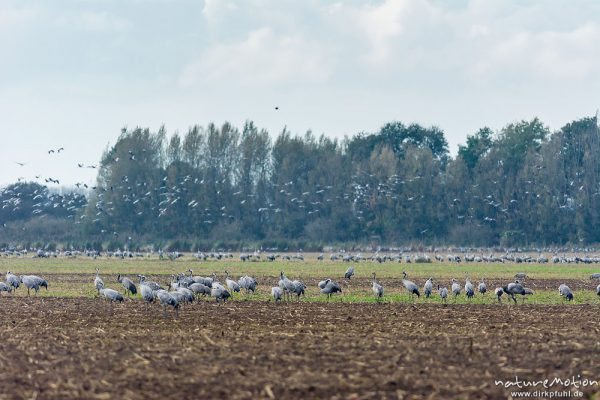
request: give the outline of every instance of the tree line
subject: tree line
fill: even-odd
[[[123,129],[116,143],[105,151],[98,167],[97,183],[82,204],[79,196],[76,208],[63,200],[58,210],[26,214],[27,206],[22,200],[19,217],[5,209],[0,215],[5,225],[34,224],[41,214],[54,221],[71,221],[63,236],[73,241],[114,242],[120,244],[178,242],[184,247],[204,248],[258,243],[280,248],[294,245],[312,247],[338,243],[403,244],[410,243],[491,246],[570,244],[577,245],[600,242],[600,133],[596,116],[574,121],[553,132],[538,119],[510,123],[496,133],[486,126],[469,136],[455,157],[451,157],[443,131],[439,128],[396,122],[387,123],[376,133],[363,133],[341,140],[311,134],[294,135],[285,129],[274,137],[248,120],[241,129],[227,123],[221,125],[193,126],[183,134],[168,135],[164,127],[155,132],[143,128]],[[5,197],[15,195],[4,188]]]

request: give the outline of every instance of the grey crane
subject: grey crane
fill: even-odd
[[[175,297],[179,304],[189,303],[193,302],[195,297],[194,296],[193,292],[187,288],[183,287],[181,287],[177,289],[177,290],[169,292],[173,297]]]
[[[600,273],[594,273],[590,275],[590,279],[600,279]]]
[[[517,279],[523,280],[527,278],[527,274],[524,272],[518,272],[520,273],[516,273],[514,277]]]
[[[441,299],[443,303],[447,303],[448,291],[449,290],[445,287],[440,287],[440,285],[438,285],[438,291]]]
[[[280,272],[280,277],[279,286],[282,290],[285,296],[289,299],[290,294],[294,291],[295,288],[292,281],[288,279],[285,275],[283,271]]]
[[[249,292],[255,293],[258,284],[255,278],[248,276],[243,276],[238,280],[238,284],[241,288],[245,290],[246,294],[249,294]]]
[[[118,292],[115,290],[108,288],[102,288],[99,293],[112,303],[113,302],[123,302],[124,300],[123,296]]]
[[[12,286],[15,291],[19,288],[20,284],[20,279],[15,275],[9,271],[7,271],[6,276],[6,283],[10,286]]]
[[[332,280],[328,278],[324,280],[323,280],[318,283],[318,288],[320,289],[324,289],[327,284]]]
[[[99,274],[99,270],[100,269],[96,268],[96,274],[94,282],[94,285],[97,290],[98,294],[99,297],[100,295],[100,290],[104,288],[104,283],[102,279],[100,278]]]
[[[568,301],[572,301],[574,297],[573,293],[569,287],[565,284],[561,284],[559,287],[559,292],[560,296],[564,297]]]
[[[404,286],[409,293],[411,297],[411,300],[414,300],[414,295],[416,294],[420,298],[420,294],[417,285],[413,282],[406,279],[407,278],[407,274],[404,270],[403,272],[403,277],[402,282]]]
[[[297,298],[297,300],[298,302],[301,295],[305,295],[305,290],[306,286],[302,281],[298,280],[294,280],[292,283],[294,286],[292,293],[296,294]]]
[[[176,298],[170,293],[163,289],[161,289],[155,292],[155,296],[159,301],[159,302],[163,307],[163,313],[164,317],[167,317],[167,312],[166,310],[168,306],[172,307],[178,317],[179,303]]]
[[[460,294],[461,288],[457,280],[453,278],[452,280],[452,284],[451,289],[455,299],[456,301],[457,296]]]
[[[200,283],[210,288],[211,287],[213,282],[216,281],[216,275],[217,274],[213,273],[212,277],[193,276],[193,272],[191,269],[187,269],[190,274],[190,276],[195,283]]]
[[[472,299],[474,296],[475,295],[474,288],[473,284],[471,283],[469,278],[466,279],[465,288],[465,292],[468,299]]]
[[[433,286],[432,279],[431,277],[425,282],[424,287],[424,293],[426,298],[427,298],[431,297]]]
[[[484,296],[487,291],[487,285],[485,283],[483,277],[479,283],[478,288],[479,292]]]
[[[324,288],[320,290],[320,292],[327,295],[328,302],[330,300],[332,295],[338,292],[342,293],[342,289],[339,284],[335,282],[330,280]]]
[[[0,282],[0,292],[1,292],[5,291],[9,293],[11,292],[13,288],[7,284],[3,282]]]
[[[217,303],[222,302],[220,301],[225,302],[231,295],[227,289],[219,283],[215,281],[212,285],[211,292],[211,296],[214,297]]]
[[[138,274],[137,276],[139,279],[139,284],[141,285],[143,284],[149,287],[154,291],[158,290],[163,289],[161,285],[159,283],[152,281],[148,281],[145,275]]]
[[[131,294],[132,295],[136,295],[137,293],[137,288],[135,284],[129,278],[125,277],[123,277],[119,274],[118,273],[117,280],[118,282],[122,284],[122,285],[125,289],[125,294],[127,295]]]
[[[229,272],[227,271],[225,271],[226,275],[226,284],[231,293],[236,292],[238,292],[239,293],[241,289],[239,284],[235,280],[229,279]]]
[[[33,275],[26,275],[24,276],[20,276],[20,282],[24,284],[27,288],[28,292],[28,295],[30,295],[30,289],[34,289],[35,290],[35,294],[38,294],[37,293],[41,287],[45,287],[48,291],[48,285],[47,281],[37,276]]]
[[[177,284],[176,287],[173,286],[171,287],[176,289],[180,287],[187,287],[193,283],[194,283],[194,280],[189,276],[185,276],[185,274],[181,273],[180,273],[174,278],[174,282]]]
[[[515,297],[515,294],[523,294],[524,290],[524,288],[518,279],[514,281],[516,282],[512,282],[507,285],[506,288],[503,288],[504,291],[511,296],[511,298],[515,303],[516,305],[517,301]]]
[[[196,282],[189,286],[188,288],[199,297],[200,295],[205,296],[210,295],[211,293],[211,288],[201,283]]]
[[[599,284],[596,289],[596,292],[599,297],[600,295],[600,284]]]
[[[271,295],[273,298],[275,302],[281,302],[283,294],[283,292],[281,288],[277,286],[278,287],[272,287],[271,291]]]
[[[351,278],[354,274],[354,267],[349,267],[346,271],[344,275],[344,278],[347,279],[351,279]]]
[[[140,279],[140,285],[139,285],[142,298],[145,302],[147,307],[149,303],[153,303],[155,299],[154,290],[142,279]]]
[[[372,274],[373,276],[372,289],[375,296],[378,302],[380,301],[384,294],[384,290],[383,286],[379,283],[377,282],[376,278],[376,274],[374,271]]]
[[[499,303],[501,304],[501,297],[505,292],[503,287],[497,287],[495,290],[495,295],[497,296],[498,302]]]

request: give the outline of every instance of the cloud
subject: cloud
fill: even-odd
[[[34,22],[40,14],[40,10],[38,8],[30,7],[13,7],[8,4],[0,2],[0,31],[14,32],[14,30],[27,26]]]
[[[129,29],[132,25],[129,20],[110,14],[105,11],[99,12],[81,11],[79,12],[57,16],[55,20],[55,24],[60,27],[67,28],[74,28],[80,30],[94,32],[120,32]]]
[[[221,15],[229,11],[236,10],[238,7],[234,1],[226,0],[204,0],[204,5],[202,9],[202,13],[206,19],[210,20],[216,18]]]
[[[509,76],[513,78],[520,76],[524,79],[536,78],[549,79],[581,79],[597,74],[600,63],[600,30],[597,24],[588,23],[570,30],[562,31],[543,31],[539,32],[521,31],[513,33],[506,38],[493,43],[489,52],[476,66],[476,72],[481,75]]]
[[[372,48],[369,60],[375,64],[383,62],[387,60],[389,56],[392,41],[398,37],[402,32],[404,27],[404,20],[410,12],[410,2],[403,0],[387,0],[377,6],[369,5],[361,9],[356,11],[359,25],[364,31],[370,41]]]
[[[270,27],[262,27],[249,32],[243,40],[227,44],[218,44],[209,48],[197,59],[185,67],[179,81],[182,86],[188,86],[198,84],[204,85],[214,83],[235,83],[247,86],[276,85],[290,83],[296,84],[322,82],[328,79],[333,71],[333,63],[319,43],[307,39],[301,35],[278,35]]]

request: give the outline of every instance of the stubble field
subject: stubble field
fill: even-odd
[[[600,380],[599,303],[588,275],[596,270],[594,266],[453,265],[355,264],[356,274],[349,282],[340,278],[348,265],[331,263],[303,262],[244,263],[237,261],[199,262],[189,259],[173,261],[144,260],[2,258],[1,269],[40,275],[49,281],[49,291],[41,290],[38,296],[27,297],[21,287],[16,294],[1,295],[3,322],[0,332],[0,398],[327,398],[508,398],[516,388],[496,384],[500,381],[578,378]],[[260,282],[258,295],[237,294],[234,300],[221,306],[208,299],[182,307],[177,318],[170,310],[166,319],[158,305],[147,305],[137,298],[112,306],[96,296],[92,283],[96,266],[109,287],[120,288],[114,277],[120,272],[134,278],[136,273],[144,273],[166,284],[170,274],[192,268],[197,276],[216,272],[222,281],[225,268],[233,275],[251,274]],[[507,283],[516,272],[525,271],[531,277],[525,282],[537,292],[521,305],[498,304],[492,293],[468,301],[462,296],[443,307],[438,298],[410,300],[402,287],[401,274],[404,269],[420,287],[429,275],[447,287],[452,276],[463,282],[467,274],[476,283],[483,276],[492,292],[497,284]],[[308,285],[307,296],[298,302],[278,304],[267,300],[271,285],[276,285],[280,269],[292,279],[301,278]],[[315,287],[318,280],[328,276],[342,283],[344,292],[328,303]],[[370,292],[370,272],[376,271],[387,293],[382,303],[376,305]],[[574,290],[576,304],[563,304],[556,287],[565,281]],[[578,388],[587,397],[598,397],[599,385]],[[560,385],[548,390],[564,389]]]

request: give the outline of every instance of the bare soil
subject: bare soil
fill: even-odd
[[[564,378],[581,375],[591,379],[600,379],[600,322],[597,305],[557,306],[520,305],[516,306],[479,305],[384,304],[233,302],[222,305],[204,302],[183,307],[176,318],[170,309],[166,319],[159,306],[130,301],[110,307],[103,299],[75,298],[31,298],[3,296],[0,300],[3,318],[0,333],[0,398],[76,399],[221,398],[245,399],[254,398],[506,398],[510,391],[494,384],[494,380],[525,379]],[[582,390],[588,395],[600,390],[597,386]]]

